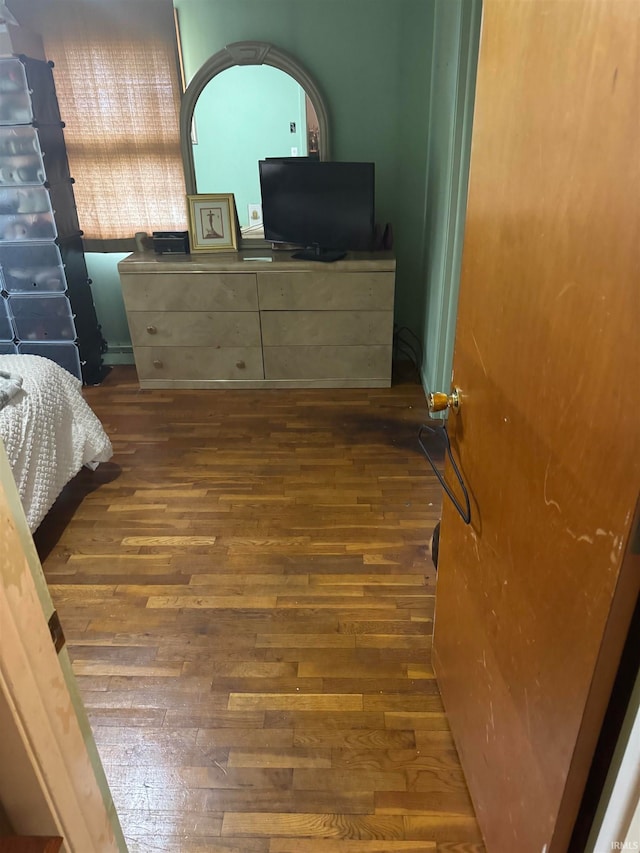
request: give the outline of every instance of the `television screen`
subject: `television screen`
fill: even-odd
[[[324,161],[300,158],[273,158],[259,162],[263,220],[266,239],[276,243],[296,244],[305,247],[319,247],[325,250],[371,250],[374,230],[374,164]]]

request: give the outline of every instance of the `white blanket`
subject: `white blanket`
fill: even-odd
[[[0,411],[0,436],[3,441],[29,525],[32,531],[36,529],[64,487],[84,465],[92,466],[110,459],[113,453],[110,441],[97,417],[81,395],[81,381],[48,359],[31,355],[0,355],[0,369],[23,378],[22,388]]]
[[[9,372],[4,370],[0,370],[0,409],[4,407],[22,388],[22,377],[12,374]]]

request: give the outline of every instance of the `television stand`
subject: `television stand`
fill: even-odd
[[[292,254],[292,258],[298,260],[326,262],[334,262],[343,259],[347,255],[346,251],[321,249],[318,245],[299,250]]]

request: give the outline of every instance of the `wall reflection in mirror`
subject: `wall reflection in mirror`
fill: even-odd
[[[263,237],[260,209],[261,198],[258,167],[258,161],[270,157],[319,157],[319,122],[311,101],[297,81],[280,69],[269,65],[244,65],[230,67],[219,73],[206,84],[197,100],[193,114],[192,143],[196,188],[198,193],[215,193],[228,192],[234,194],[242,233],[246,237]]]

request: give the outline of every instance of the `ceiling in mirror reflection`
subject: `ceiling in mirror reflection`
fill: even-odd
[[[318,119],[311,103],[301,86],[284,71],[267,65],[229,67],[208,81],[195,105],[192,140],[197,193],[234,193],[241,228],[246,236],[263,236],[259,211],[261,199],[258,166],[258,161],[267,157],[318,156]]]

